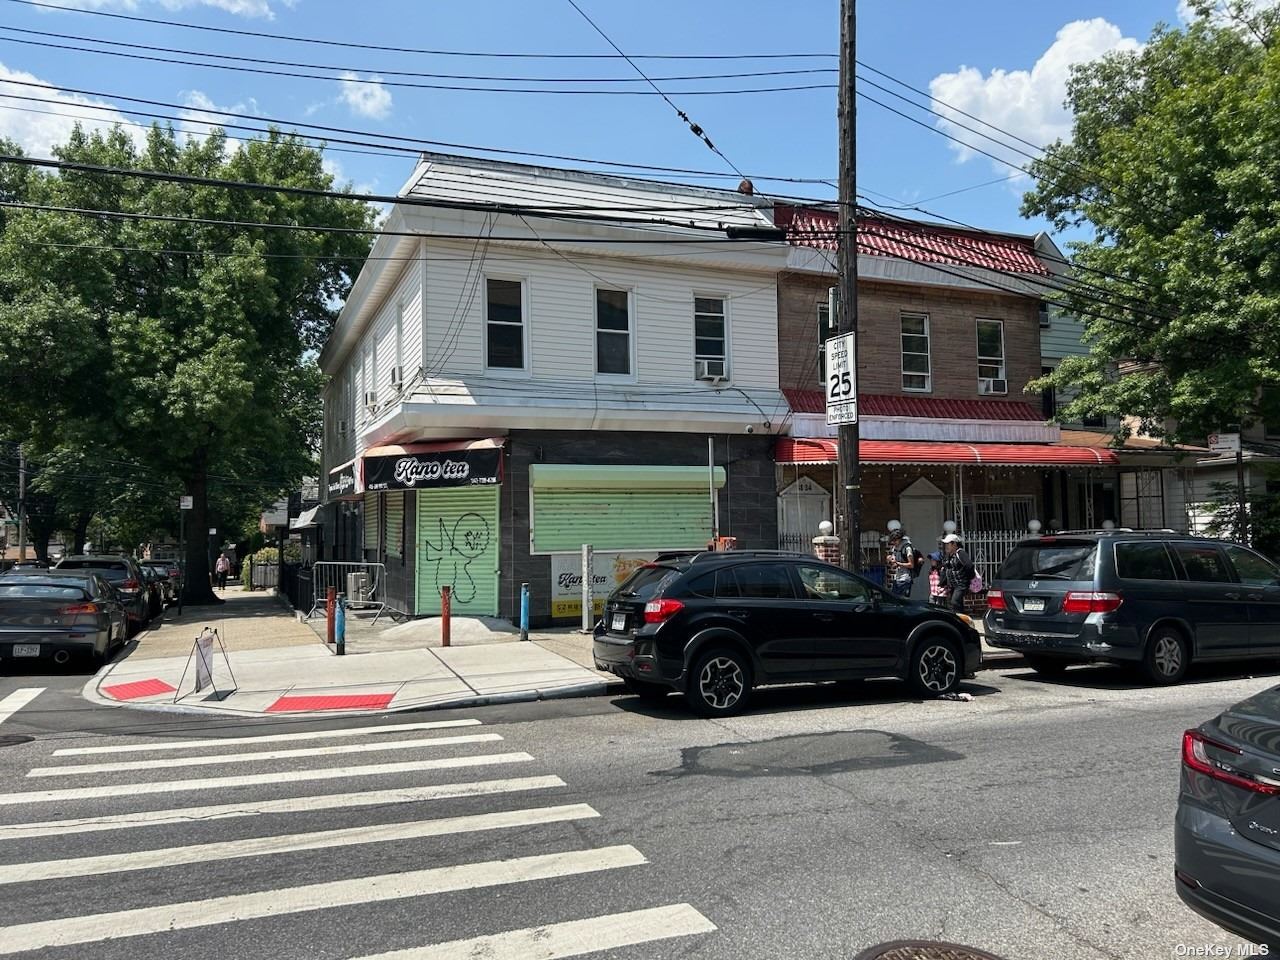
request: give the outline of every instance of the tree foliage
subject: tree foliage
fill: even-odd
[[[1280,394],[1263,390],[1280,376],[1280,109],[1280,13],[1233,0],[1229,4],[1200,3],[1199,18],[1184,30],[1161,27],[1140,51],[1115,53],[1074,70],[1066,102],[1074,117],[1071,140],[1055,142],[1032,168],[1040,182],[1024,199],[1023,214],[1047,216],[1059,230],[1084,226],[1093,236],[1072,246],[1081,281],[1064,301],[1084,319],[1090,355],[1065,360],[1045,382],[1079,391],[1062,416],[1109,415],[1157,436],[1203,442],[1206,433],[1280,414]]]
[[[0,191],[41,205],[109,211],[121,217],[89,217],[74,213],[8,209],[0,238],[0,367],[7,381],[25,385],[0,414],[0,434],[42,450],[117,451],[87,472],[109,481],[129,481],[109,496],[123,536],[138,536],[148,524],[176,527],[176,497],[187,492],[197,501],[189,517],[188,583],[208,597],[205,526],[237,533],[251,514],[292,488],[313,468],[320,427],[320,374],[314,361],[368,248],[368,238],[357,232],[373,224],[369,206],[352,200],[178,183],[98,172],[22,173],[0,164]],[[171,130],[156,126],[141,146],[119,129],[106,134],[77,132],[56,153],[63,160],[116,168],[139,168],[209,178],[327,190],[334,186],[317,150],[281,132],[231,147],[222,133],[180,141]],[[315,225],[317,230],[271,230],[244,226],[253,222]],[[196,220],[236,221],[240,226],[208,224]]]

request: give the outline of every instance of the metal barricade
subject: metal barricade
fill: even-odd
[[[254,562],[251,567],[250,576],[251,589],[268,589],[278,587],[278,565],[274,563],[260,563]]]
[[[384,595],[386,578],[385,563],[323,561],[315,563],[311,570],[312,578],[311,588],[315,599],[307,616],[307,620],[324,611],[325,598],[330,587],[345,596],[346,608],[351,609],[373,609],[377,611],[373,621],[375,624],[387,607]]]

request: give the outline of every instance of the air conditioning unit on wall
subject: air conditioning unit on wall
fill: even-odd
[[[364,394],[364,406],[371,412],[377,409],[378,405],[378,397],[376,391],[366,391]]]
[[[397,394],[401,393],[404,385],[403,368],[399,366],[393,366],[390,372],[390,381],[393,391]]]
[[[723,383],[728,381],[726,361],[722,359],[718,360],[708,359],[695,359],[695,379],[713,383]]]

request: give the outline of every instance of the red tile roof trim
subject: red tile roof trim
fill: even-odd
[[[975,267],[1010,273],[1048,275],[1049,271],[1035,253],[1033,242],[1026,239],[945,228],[932,224],[865,217],[858,217],[858,250],[861,255],[879,256],[925,263]],[[774,213],[775,225],[786,230],[791,244],[835,251],[838,220],[836,212],[820,208],[775,204]]]
[[[1106,448],[1064,446],[1047,444],[977,443],[947,443],[912,441],[884,441],[862,440],[859,446],[859,461],[863,463],[968,464],[996,466],[1115,466],[1120,462],[1115,452]],[[775,449],[775,461],[781,463],[836,463],[837,441],[830,439],[816,439],[783,437],[778,440]]]
[[[1032,405],[1023,401],[980,399],[952,399],[927,396],[859,394],[859,415],[885,418],[892,417],[943,420],[1010,421],[1045,423],[1045,417]],[[825,396],[821,390],[783,390],[793,413],[825,413]]]

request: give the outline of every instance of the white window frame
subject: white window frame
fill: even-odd
[[[593,366],[596,379],[609,382],[635,383],[637,375],[637,324],[634,288],[606,285],[595,285],[593,289],[593,331],[592,344]],[[603,372],[599,371],[599,337],[602,332],[617,336],[622,331],[602,330],[599,326],[599,293],[602,291],[626,293],[627,300],[629,373],[623,374]]]
[[[929,313],[919,311],[900,311],[899,344],[901,375],[901,389],[905,392],[932,393],[931,325]],[[928,370],[926,373],[910,372],[905,369],[906,355],[921,356],[917,351],[906,351],[902,338],[907,336],[923,336],[926,341],[926,352],[922,355],[926,358]],[[908,334],[902,328],[902,322],[908,318],[924,320],[923,334]],[[923,387],[907,386],[907,377],[924,377],[926,383]]]
[[[1005,324],[1003,320],[988,318],[975,318],[975,352],[977,357],[978,391],[980,395],[1008,395],[1007,345],[1005,337]],[[983,323],[998,325],[1000,333],[1000,345],[1001,353],[999,357],[984,357],[978,352],[980,341],[978,331]],[[982,375],[983,367],[998,367],[999,377],[986,377]],[[992,380],[993,386],[991,390],[983,390],[982,385],[983,380]],[[1001,389],[995,389],[994,383],[1004,384]]]
[[[531,348],[529,298],[529,285],[528,278],[512,274],[486,273],[484,277],[484,290],[482,308],[482,319],[483,341],[481,346],[484,366],[487,375],[495,377],[518,378],[530,378],[532,369],[530,352]],[[490,323],[488,306],[488,284],[490,280],[519,284],[522,340],[522,366],[518,368],[504,367],[494,367],[489,364],[489,351],[488,332]],[[500,324],[507,327],[513,324]]]
[[[730,360],[731,354],[730,331],[730,298],[722,293],[710,293],[694,291],[692,304],[693,332],[692,354],[695,361],[700,360],[723,361],[724,377],[729,378],[732,373]],[[721,307],[723,353],[718,356],[699,353],[697,346],[698,337],[697,324],[699,313],[696,302],[700,299],[717,300]],[[707,317],[714,314],[702,314]]]

